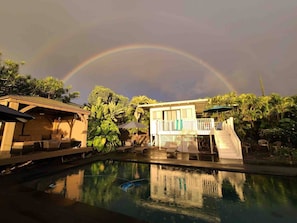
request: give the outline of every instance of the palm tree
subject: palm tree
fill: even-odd
[[[157,103],[157,101],[146,96],[136,96],[132,98],[129,104],[127,111],[127,116],[130,121],[134,119],[137,121],[141,120],[142,118],[145,122],[149,120],[149,115],[143,108],[137,107],[140,105]]]

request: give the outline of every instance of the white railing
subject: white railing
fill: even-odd
[[[209,130],[209,131],[213,128],[215,127],[214,120],[213,118],[203,118],[195,120],[197,121],[197,130]]]
[[[234,129],[233,117],[231,117],[229,118],[223,122],[223,129],[229,133],[230,137],[231,140],[235,148],[238,155],[242,158],[242,153],[241,142]]]
[[[153,121],[151,127],[151,128],[155,133],[162,132],[171,132],[182,131],[186,132],[193,131],[210,131],[215,126],[213,118],[201,118],[203,119],[187,120],[172,120],[168,121],[162,120]]]

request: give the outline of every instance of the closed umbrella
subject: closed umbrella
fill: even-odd
[[[30,115],[24,113],[18,112],[20,111],[15,110],[3,105],[0,105],[0,121],[3,122],[25,122],[29,120],[34,119],[34,117]]]

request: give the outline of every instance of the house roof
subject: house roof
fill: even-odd
[[[56,100],[35,96],[31,96],[11,95],[8,95],[0,97],[0,104],[2,102],[1,101],[10,102],[15,102],[20,104],[31,105],[38,107],[40,107],[50,109],[67,112],[73,113],[90,114],[90,112],[81,108],[78,106],[71,104],[67,104]]]
[[[198,99],[194,100],[186,100],[180,101],[164,102],[151,104],[139,105],[138,107],[144,108],[145,109],[156,108],[172,106],[192,105],[195,105],[196,111],[198,113],[202,113],[205,108],[207,105],[209,100],[207,99]]]

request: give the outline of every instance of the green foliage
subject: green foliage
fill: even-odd
[[[95,136],[93,140],[93,144],[94,148],[95,148],[99,151],[103,151],[106,143],[106,138],[107,137],[103,136],[99,135],[101,136]]]
[[[126,97],[122,95],[116,94],[115,92],[108,88],[101,86],[95,86],[95,87],[91,92],[88,97],[88,104],[91,105],[97,104],[98,99],[101,99],[102,103],[110,104],[108,103],[113,102],[117,105],[119,105],[123,107],[127,106],[129,102],[129,99]]]
[[[34,91],[35,87],[34,83],[35,83],[36,79],[32,79],[30,75],[21,75],[19,74],[19,70],[20,64],[16,63],[11,60],[5,60],[3,63],[0,59],[0,96],[9,95],[9,94],[30,95]]]
[[[138,107],[138,105],[143,104],[156,103],[156,100],[151,99],[145,96],[139,96],[133,97],[129,104],[128,98],[118,94],[107,88],[100,86],[96,86],[92,91],[89,96],[88,100],[89,104],[87,108],[91,111],[89,122],[88,135],[89,145],[93,145],[98,151],[103,151],[105,152],[113,150],[120,145],[121,145],[121,141],[119,140],[120,132],[117,126],[124,123],[135,119],[144,123],[147,124],[149,123],[149,113],[141,108]],[[100,140],[104,138],[106,140],[103,146]]]
[[[224,112],[220,114],[222,119],[232,116],[234,117],[235,129],[241,140],[245,140],[247,137],[256,140],[260,137],[265,138],[271,142],[280,140],[284,145],[292,146],[297,144],[297,134],[295,130],[297,122],[296,116],[297,116],[297,96],[283,97],[277,94],[272,94],[269,96],[262,96],[258,97],[253,94],[242,94],[237,96],[234,92],[228,94],[215,96],[211,100],[210,106],[217,105],[235,106],[232,111]],[[214,114],[213,117],[215,117],[219,114]]]
[[[148,125],[149,121],[149,111],[142,108],[138,107],[139,105],[152,104],[157,103],[157,101],[155,100],[142,95],[143,96],[135,96],[132,98],[126,111],[126,115],[127,119],[126,122],[129,121],[135,120],[139,122],[141,122],[147,125]]]
[[[72,99],[79,97],[79,92],[70,92],[72,86],[64,87],[63,81],[56,79],[52,77],[47,77],[44,79],[39,80],[31,77],[30,75],[23,75],[19,74],[19,68],[23,63],[20,64],[11,60],[5,60],[3,63],[1,59],[0,62],[0,96],[8,95],[10,94],[32,96],[38,96],[58,100],[68,103]]]
[[[297,149],[295,148],[288,147],[284,146],[281,146],[278,150],[274,152],[274,155],[280,159],[281,160],[282,160],[286,159],[290,161],[294,160],[297,160]]]
[[[119,112],[120,114],[121,108],[119,107],[120,112],[117,110],[117,106],[112,102],[108,104],[104,103],[101,98],[99,98],[96,105],[92,105],[90,109],[91,113],[89,121],[88,132],[88,137],[89,145],[91,144],[100,152],[108,152],[113,150],[120,145],[119,135],[120,133],[116,123]]]
[[[70,102],[70,100],[74,98],[79,97],[79,92],[74,92],[70,93],[71,87],[72,86],[69,86],[65,88],[64,86],[64,82],[53,77],[49,76],[48,77],[36,81],[36,85],[35,94],[38,95],[42,97],[59,100],[65,102],[65,103]]]

